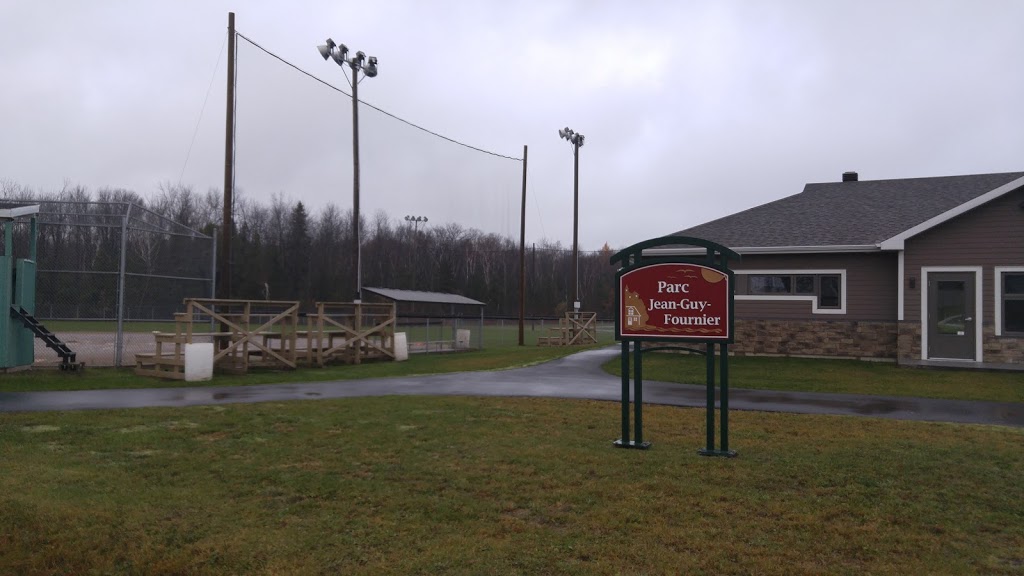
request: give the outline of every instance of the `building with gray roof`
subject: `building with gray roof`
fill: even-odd
[[[728,246],[744,257],[736,266],[736,353],[848,357],[928,364],[1024,369],[1024,172],[862,181],[855,172],[846,172],[838,182],[805,184],[802,192],[678,232],[682,236],[703,238]],[[644,254],[683,253],[685,249],[661,248]]]

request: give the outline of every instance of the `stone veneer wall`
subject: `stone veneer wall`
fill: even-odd
[[[735,343],[729,346],[730,352],[739,355],[813,356],[893,360],[897,358],[898,327],[896,322],[843,321],[833,320],[809,321],[735,319]]]
[[[983,329],[983,362],[988,363],[1024,364],[1024,338],[1001,336],[995,336],[994,327],[986,325]]]
[[[995,336],[994,328],[987,324],[983,329],[983,364],[1024,364],[1024,338],[1020,338],[1001,336]],[[916,362],[921,360],[921,328],[919,322],[901,322],[899,326],[898,346],[899,354],[898,358],[900,362],[908,361]]]
[[[921,329],[919,322],[900,322],[898,330],[898,362],[921,360]]]

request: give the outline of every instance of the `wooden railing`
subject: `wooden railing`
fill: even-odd
[[[555,327],[550,327],[551,335],[537,338],[537,346],[577,346],[597,344],[597,326],[596,322],[597,314],[593,312],[567,312],[565,317],[559,319],[559,325]]]
[[[185,299],[185,312],[175,314],[175,332],[154,332],[156,352],[136,354],[136,374],[178,379],[184,379],[184,345],[201,341],[214,343],[214,367],[220,370],[245,373],[250,367],[296,368],[298,357],[298,317],[299,301],[262,301],[211,299]],[[198,329],[201,325],[208,330]]]
[[[307,337],[310,343],[307,353],[307,361],[318,366],[323,366],[333,361],[339,360],[347,363],[358,364],[364,359],[395,359],[394,336],[396,313],[395,304],[378,304],[331,302],[316,302],[316,314],[309,315]]]
[[[214,366],[216,370],[243,373],[254,367],[294,368],[300,363],[321,366],[337,361],[358,364],[367,359],[395,360],[394,332],[396,321],[396,308],[394,304],[366,304],[327,302],[316,302],[316,312],[307,316],[304,328],[299,325],[299,303],[294,301],[263,301],[208,299],[185,299],[185,312],[175,314],[175,328],[173,332],[154,332],[155,352],[136,354],[136,374],[178,379],[185,379],[184,346],[196,342],[214,342]]]

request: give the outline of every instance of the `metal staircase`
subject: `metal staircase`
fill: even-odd
[[[20,306],[10,306],[10,316],[15,319],[20,319],[24,326],[30,330],[36,337],[44,342],[46,346],[52,349],[60,356],[62,361],[60,367],[61,370],[76,370],[83,365],[76,363],[76,354],[71,349],[44,326],[32,315]]]

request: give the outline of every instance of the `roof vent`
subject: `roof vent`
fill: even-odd
[[[842,174],[842,182],[854,182],[858,181],[858,173],[854,171],[847,171]]]

